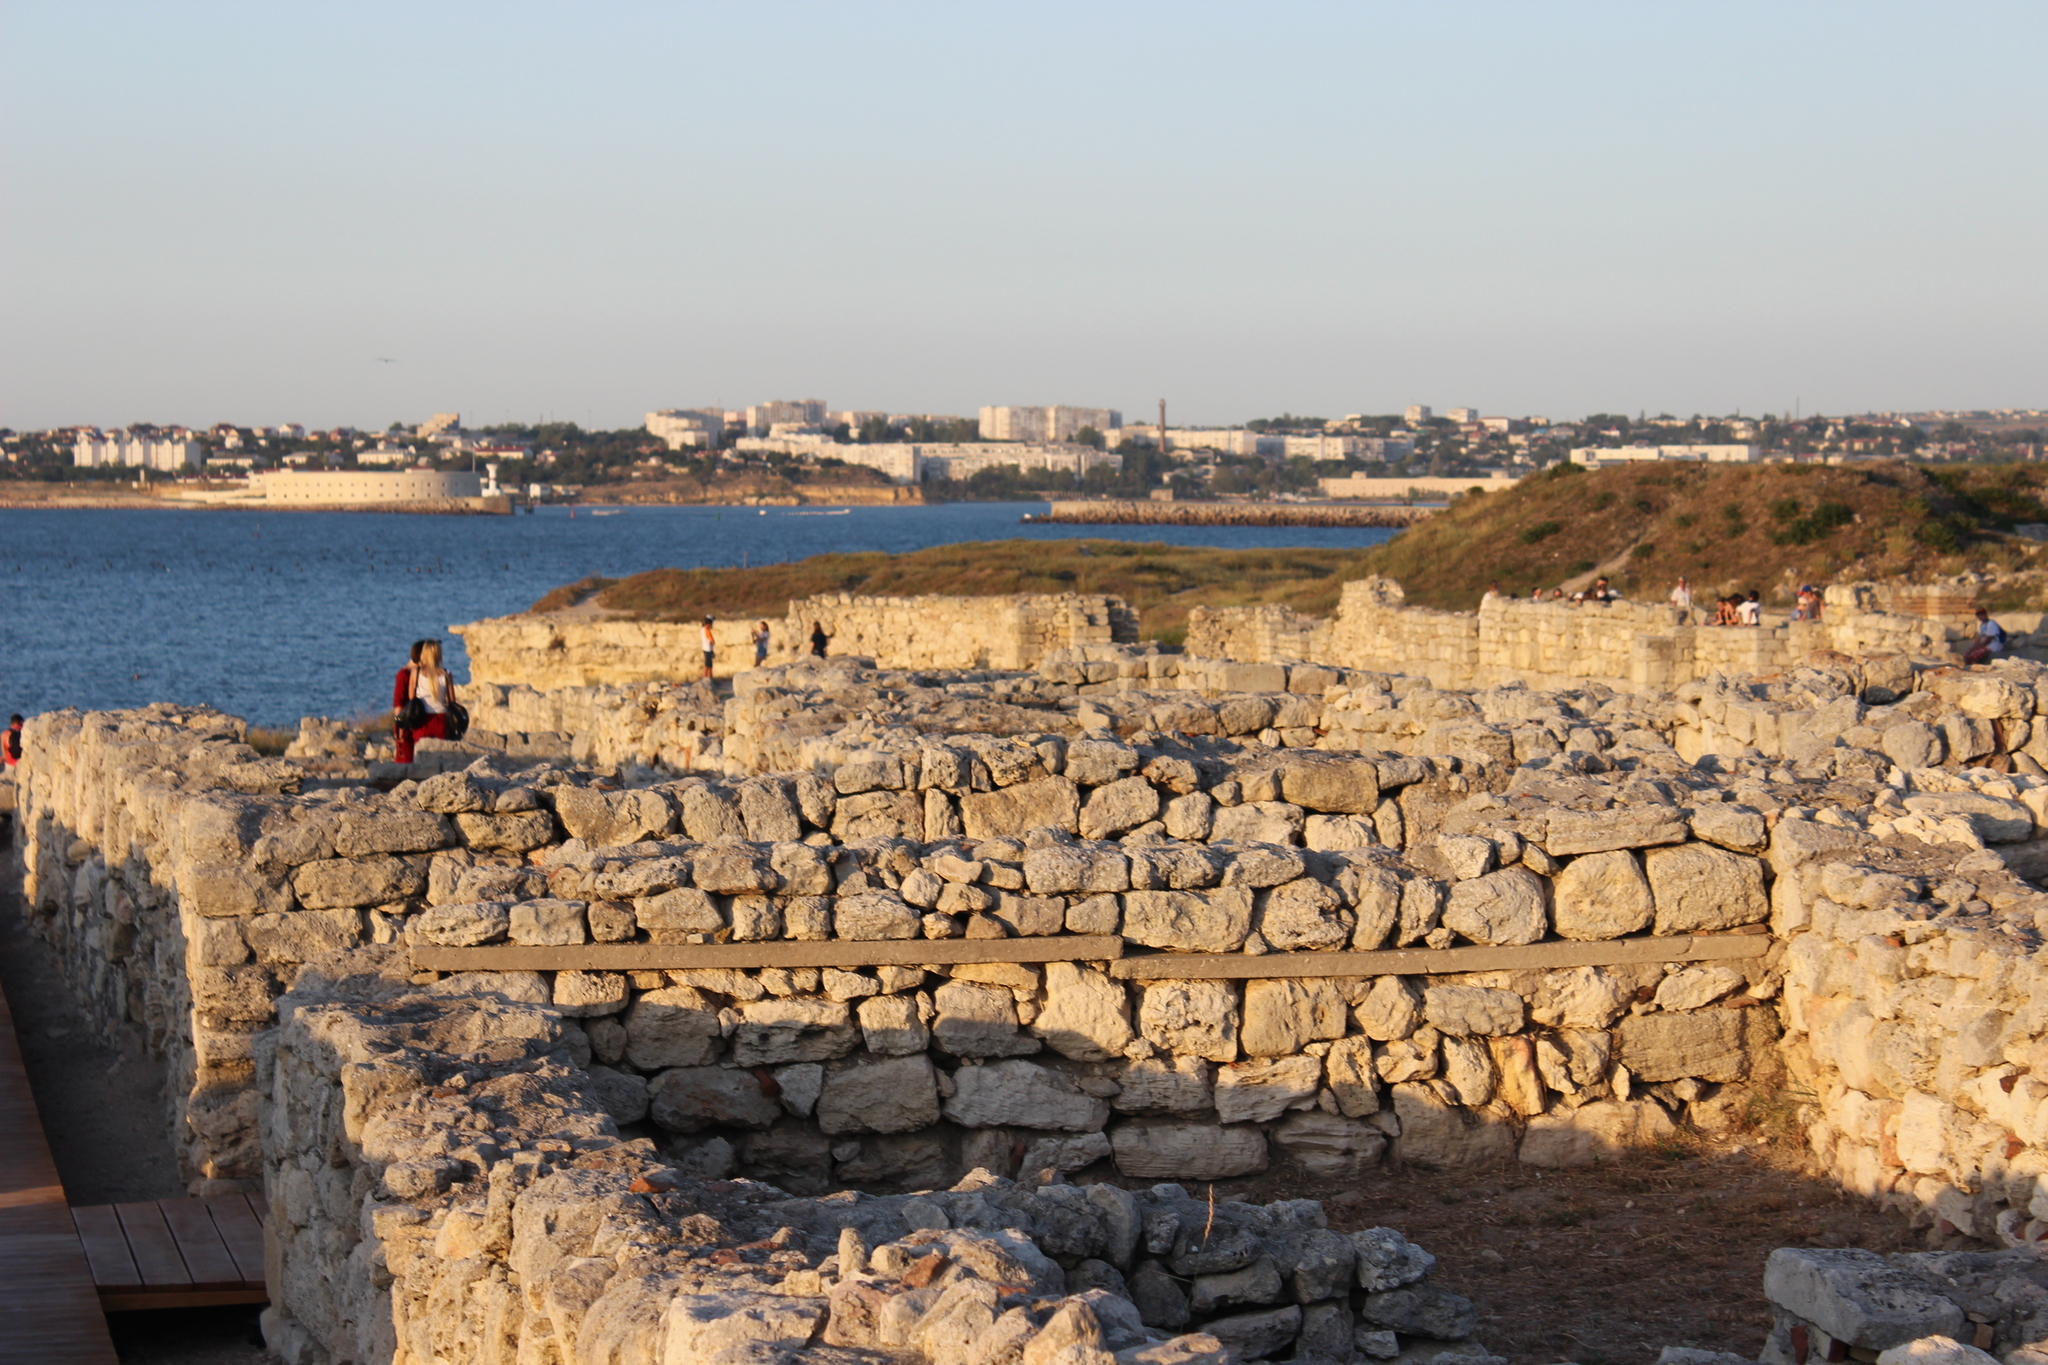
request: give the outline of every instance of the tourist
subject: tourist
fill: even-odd
[[[1731,595],[1717,598],[1715,618],[1712,624],[1716,626],[1734,626],[1739,624],[1739,615],[1736,608],[1740,599]]]
[[[703,660],[702,678],[707,681],[712,679],[716,646],[713,630],[714,618],[707,616],[702,619],[700,634],[700,643]]]
[[[400,668],[395,675],[392,701],[395,762],[408,763],[412,761],[413,737],[402,723],[407,703],[411,696],[411,685],[424,645],[428,642],[416,639],[410,647],[408,663]]]
[[[1740,625],[1750,627],[1758,627],[1761,623],[1761,606],[1759,592],[1752,590],[1745,599],[1741,600],[1737,609]]]
[[[766,621],[758,621],[750,636],[754,651],[754,666],[758,668],[765,664],[770,642],[770,632]]]
[[[1585,600],[1597,603],[1604,606],[1618,600],[1621,595],[1611,588],[1608,577],[1602,576],[1596,578],[1593,588],[1585,595]]]
[[[1482,596],[1480,604],[1482,608],[1500,597],[1498,581],[1489,582]]]
[[[24,718],[17,713],[10,716],[8,727],[0,741],[0,758],[4,758],[7,776],[12,777],[23,755],[23,732]]]
[[[1983,664],[2005,652],[2006,634],[2001,626],[1989,616],[1987,610],[1980,606],[1973,612],[1979,625],[1975,642],[1964,655],[1964,663],[1971,665]]]
[[[408,700],[420,702],[419,724],[403,734],[402,743],[394,753],[399,763],[412,763],[414,745],[420,738],[449,738],[448,713],[455,700],[455,688],[451,676],[442,666],[442,648],[438,640],[428,640],[421,643],[418,661],[412,668]]]
[[[1686,625],[1690,623],[1693,604],[1693,597],[1688,578],[1681,575],[1669,596],[1669,602],[1674,612],[1674,623],[1678,625]]]
[[[812,658],[826,658],[829,637],[822,626],[822,622],[814,620],[813,627],[810,637],[810,647]]]

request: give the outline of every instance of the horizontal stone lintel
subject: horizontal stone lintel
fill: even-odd
[[[1058,935],[1052,936],[975,940],[837,940],[712,944],[614,944],[555,946],[412,947],[409,954],[415,971],[598,971],[779,968],[949,965],[1067,961],[1104,961],[1121,957],[1125,945],[1118,935]]]
[[[1775,941],[1764,932],[1717,935],[1680,935],[1595,942],[1555,941],[1522,946],[1347,952],[1189,954],[1149,953],[1127,957],[1121,937],[1072,935],[980,940],[791,941],[695,945],[624,944],[559,946],[414,947],[410,951],[414,971],[603,971],[951,965],[1069,961],[1109,962],[1111,975],[1123,979],[1167,979],[1431,975],[1497,970],[1752,958],[1767,954]]]
[[[1752,958],[1767,955],[1775,941],[1766,934],[1682,935],[1591,942],[1555,941],[1519,946],[1478,946],[1362,952],[1322,952],[1247,954],[1149,954],[1124,958],[1110,964],[1110,975],[1123,979],[1286,978],[1397,975],[1430,975],[1533,968],[1547,969],[1649,962],[1670,962]]]

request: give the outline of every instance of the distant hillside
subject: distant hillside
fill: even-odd
[[[600,609],[653,619],[780,617],[790,599],[828,592],[913,596],[1075,592],[1119,595],[1140,609],[1145,637],[1171,643],[1183,639],[1189,607],[1282,604],[1316,615],[1334,614],[1343,582],[1379,572],[1397,579],[1415,604],[1469,610],[1492,580],[1511,593],[1578,584],[1603,571],[1629,596],[1662,598],[1680,573],[1691,577],[1699,596],[1757,589],[1772,603],[1787,603],[1801,582],[2022,568],[2040,563],[2041,548],[2006,533],[2018,522],[2048,522],[2048,468],[2030,465],[1927,468],[1887,462],[1852,467],[1655,465],[1546,472],[1500,492],[1463,494],[1445,511],[1371,549],[1221,550],[1095,539],[963,543],[900,554],[833,554],[751,569],[659,569],[619,580],[593,578],[549,592],[531,610]]]
[[[1649,464],[1591,470],[1559,466],[1502,491],[1461,494],[1450,508],[1363,556],[1370,569],[1401,581],[1411,603],[1469,609],[1493,580],[1506,592],[1526,596],[1534,587],[1574,586],[1602,572],[1630,596],[1663,596],[1681,573],[1692,579],[1696,596],[1758,589],[1768,602],[1787,603],[1801,583],[1853,578],[1923,577],[1972,569],[2009,570],[2036,564],[2042,548],[2007,534],[2016,523],[2048,522],[2048,468],[2026,464],[1930,468],[1889,461],[1850,466]]]

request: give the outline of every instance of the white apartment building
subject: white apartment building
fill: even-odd
[[[848,464],[880,470],[897,484],[910,484],[918,481],[917,447],[903,443],[875,443],[867,444],[822,445],[808,452],[820,458],[836,458]]]
[[[1758,462],[1761,450],[1755,444],[1732,444],[1716,445],[1692,444],[1691,445],[1633,446],[1607,448],[1579,447],[1571,449],[1571,462],[1591,468],[1630,462],[1659,461],[1676,461],[1745,463]]]
[[[1459,425],[1466,425],[1477,421],[1479,415],[1477,410],[1469,407],[1458,407],[1448,410],[1446,415],[1450,421]]]
[[[1404,410],[1404,422],[1411,427],[1416,427],[1431,420],[1433,416],[1433,409],[1427,405],[1411,405]]]
[[[133,467],[165,472],[177,472],[202,466],[204,456],[201,442],[185,439],[163,439],[115,433],[107,435],[80,435],[74,447],[74,467],[87,468]]]
[[[917,453],[918,479],[964,480],[983,470],[1012,464],[1023,470],[1049,470],[1070,471],[1077,481],[1088,471],[1097,468],[1122,469],[1122,455],[1079,445],[1052,445],[1036,443],[981,443],[910,446]]]
[[[460,414],[453,412],[433,414],[428,421],[420,425],[415,432],[419,439],[430,439],[443,433],[454,431],[460,428]]]
[[[1091,427],[1102,434],[1122,425],[1121,414],[1115,410],[1053,405],[1040,407],[1022,406],[985,406],[979,410],[979,433],[984,441],[1068,442],[1084,428]]]
[[[413,465],[417,457],[415,451],[408,447],[381,445],[358,452],[356,462],[358,467],[400,467]]]
[[[648,412],[643,425],[649,433],[662,440],[671,451],[687,448],[716,448],[724,430],[725,418],[723,411],[670,409]]]
[[[777,400],[751,406],[746,409],[745,424],[749,432],[758,435],[765,435],[772,426],[779,424],[794,424],[814,427],[824,425],[827,407],[822,399]]]

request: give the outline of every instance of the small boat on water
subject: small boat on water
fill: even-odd
[[[603,517],[614,516],[622,514],[625,509],[612,508],[608,509],[601,508],[592,510],[589,515],[596,517]]]
[[[839,516],[850,515],[851,508],[840,508],[842,509],[806,511],[797,511],[785,514],[791,516]]]

